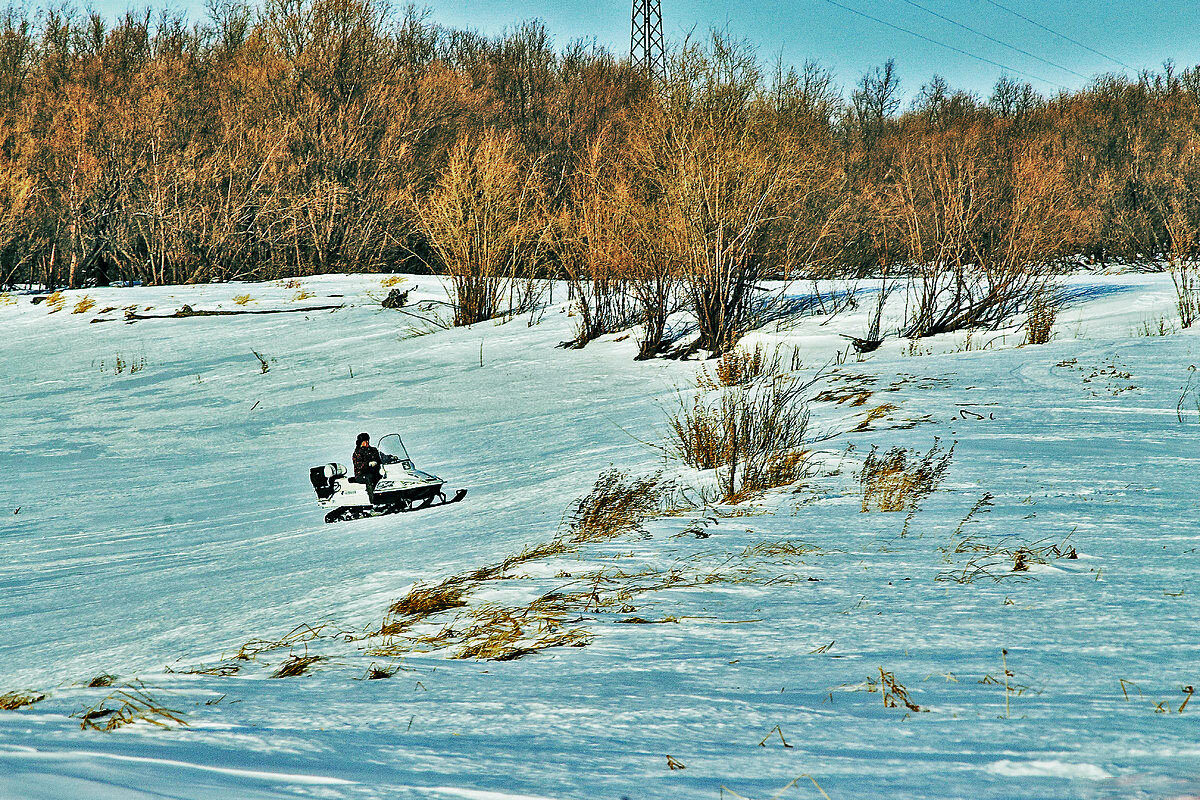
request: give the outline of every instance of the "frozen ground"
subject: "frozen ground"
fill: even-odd
[[[611,464],[640,476],[660,469],[664,410],[697,371],[696,362],[633,361],[633,340],[608,337],[579,352],[554,348],[572,329],[563,305],[506,322],[408,337],[411,320],[370,300],[385,293],[375,276],[305,278],[306,300],[278,283],[90,290],[96,308],[72,315],[79,291],[54,315],[25,295],[0,307],[0,689],[48,695],[23,711],[0,712],[0,798],[718,798],[725,789],[757,798],[1119,798],[1200,797],[1200,700],[1177,712],[1200,677],[1200,415],[1194,390],[1179,402],[1200,355],[1197,334],[1135,335],[1173,314],[1170,279],[1165,276],[1077,276],[1050,345],[1017,348],[1021,334],[926,339],[914,354],[903,340],[829,370],[817,389],[833,392],[812,407],[826,468],[798,492],[780,492],[742,510],[659,518],[636,534],[521,567],[474,590],[463,613],[486,602],[523,603],[599,569],[688,579],[570,619],[591,641],[501,662],[451,658],[445,649],[384,660],[368,654],[387,606],[411,587],[492,563],[555,535],[567,507]],[[472,491],[461,505],[425,512],[325,526],[306,477],[309,465],[347,460],[357,431],[402,432],[416,463]],[[854,471],[871,446],[925,449],[957,441],[947,480],[906,523],[906,513],[862,513]],[[80,729],[79,712],[134,681],[189,724],[162,729],[143,722],[108,733]],[[829,319],[816,315],[755,337],[798,350],[809,374],[864,329],[865,309]],[[1080,556],[961,583],[976,552],[955,552],[963,541],[997,547],[1064,542]],[[251,310],[345,303],[340,311],[120,322],[121,307],[234,309],[233,296],[249,293]],[[263,653],[226,678],[182,671],[222,663],[245,643],[322,625],[319,637]],[[923,711],[887,706],[872,685],[884,671]],[[289,654],[326,657],[300,678],[268,678]],[[400,668],[389,680],[356,680],[376,661]],[[416,276],[414,300],[442,297],[434,279]],[[116,675],[113,688],[86,688],[100,674]]]

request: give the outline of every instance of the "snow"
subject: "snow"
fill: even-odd
[[[1176,797],[1200,795],[1200,706],[1177,711],[1200,678],[1200,499],[1200,409],[1183,395],[1200,355],[1195,331],[1144,337],[1138,330],[1173,317],[1174,293],[1167,275],[1077,275],[1065,281],[1070,300],[1048,345],[1020,347],[1021,331],[933,337],[917,347],[892,339],[868,358],[829,365],[817,389],[852,387],[872,393],[864,404],[813,402],[822,471],[797,491],[783,490],[744,507],[655,518],[638,534],[524,565],[471,593],[468,610],[486,603],[524,604],[550,590],[581,591],[575,577],[605,569],[652,576],[675,570],[690,581],[629,596],[632,613],[609,608],[575,612],[591,641],[501,662],[451,658],[445,650],[404,655],[390,680],[359,680],[371,663],[394,663],[366,653],[389,605],[417,581],[430,583],[495,562],[556,535],[569,504],[612,464],[638,476],[666,468],[659,450],[668,410],[699,368],[695,362],[633,361],[634,340],[611,335],[579,352],[554,347],[572,334],[562,286],[544,313],[413,337],[413,319],[382,307],[379,275],[303,278],[306,300],[282,283],[96,289],[71,292],[57,314],[23,294],[0,308],[0,690],[46,693],[46,700],[0,714],[0,798],[717,798],[725,788],[748,798],[813,797],[849,798]],[[426,512],[325,526],[306,477],[309,465],[348,460],[358,431],[401,433],[417,465],[471,491],[463,503]],[[861,513],[856,470],[870,447],[928,450],[936,439],[956,446],[946,482],[912,514]],[[865,330],[870,297],[833,319],[815,314],[747,337],[798,351],[809,376]],[[964,535],[1007,545],[1069,542],[1080,556],[964,584],[945,578],[964,571],[972,554],[953,551]],[[110,733],[80,729],[79,712],[129,684],[183,715],[188,727],[135,724]],[[122,322],[122,307],[163,315],[181,307],[230,310],[244,293],[250,310],[345,304],[335,311]],[[253,639],[278,640],[303,624],[320,630],[222,677],[182,671],[219,662]],[[873,684],[889,672],[923,711],[885,706]],[[310,674],[285,680],[267,677],[291,653],[323,656]],[[410,275],[411,301],[445,299],[435,278]],[[773,541],[804,545],[799,555],[746,553]],[[897,406],[857,432],[868,411],[885,403]],[[904,299],[893,297],[884,329],[894,328]],[[97,301],[87,314],[70,313],[83,293]],[[113,688],[85,686],[99,674],[116,675]],[[991,505],[962,521],[987,492]]]

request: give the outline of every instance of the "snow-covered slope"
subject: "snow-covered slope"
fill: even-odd
[[[389,604],[411,588],[493,563],[556,535],[568,506],[610,465],[640,476],[660,470],[665,411],[697,372],[696,362],[633,361],[633,339],[609,336],[581,351],[557,349],[573,324],[563,303],[507,321],[413,336],[414,319],[374,302],[386,292],[375,275],[304,279],[305,298],[277,283],[74,291],[57,314],[23,296],[0,307],[0,690],[48,695],[34,706],[0,713],[0,797],[61,798],[399,797],[680,798],[721,796],[866,798],[1177,797],[1200,795],[1200,705],[1179,709],[1200,677],[1200,498],[1200,415],[1194,393],[1181,398],[1200,358],[1197,335],[1140,336],[1173,313],[1167,277],[1077,276],[1051,344],[1018,348],[1020,334],[891,341],[866,360],[827,367],[813,412],[824,468],[806,484],[743,507],[651,519],[645,532],[531,562],[473,588],[464,607],[436,617],[434,625],[464,625],[486,603],[521,606],[550,591],[622,598],[571,609],[566,622],[588,646],[551,648],[509,662],[453,658],[446,648],[385,659],[374,636]],[[424,512],[325,526],[306,477],[309,465],[348,460],[358,431],[402,433],[417,464],[471,490],[463,504]],[[927,449],[957,442],[946,481],[915,513],[863,513],[855,472],[870,447]],[[865,328],[866,304],[832,320],[816,315],[748,337],[797,351],[809,376]],[[80,729],[79,713],[125,685],[180,713],[188,726],[139,723],[109,733]],[[1053,546],[1078,552],[1015,574],[1003,565],[964,583],[979,552]],[[121,321],[124,306],[152,316],[180,308],[233,310],[244,293],[249,311],[343,304],[337,311]],[[227,677],[186,671],[224,663],[251,640],[280,640],[301,626],[288,646],[263,652]],[[290,655],[323,657],[299,678],[269,678]],[[412,301],[445,298],[434,278],[411,277]],[[373,663],[397,670],[389,680],[359,680]],[[884,702],[902,688],[918,711]],[[87,313],[70,313],[83,293],[97,302]],[[106,673],[113,687],[85,686]]]

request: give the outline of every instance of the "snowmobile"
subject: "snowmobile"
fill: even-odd
[[[318,505],[331,510],[325,516],[325,523],[424,509],[459,502],[467,495],[467,489],[459,489],[449,499],[444,491],[444,479],[417,469],[408,454],[398,433],[380,438],[377,448],[381,456],[380,477],[369,495],[366,484],[348,476],[344,464],[330,463],[310,468],[310,480],[317,496]]]

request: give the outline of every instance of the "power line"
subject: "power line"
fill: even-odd
[[[903,32],[928,42],[958,53],[987,64],[1063,89],[1068,88],[1060,84],[1046,79],[1036,75],[987,58],[949,44],[940,41],[920,33],[842,4],[836,0],[824,0],[825,2],[852,13],[898,31]]]
[[[1036,21],[1025,15],[994,0],[986,0],[992,5],[1018,17],[1035,26],[1077,46],[1102,57],[1136,74],[1136,69],[1116,58],[1089,46]]]
[[[1029,51],[1003,41],[919,4],[913,0],[902,0],[902,1],[931,15],[997,44],[1046,64],[1055,68],[1072,74],[1084,80],[1089,80],[1088,76],[1039,56]]]

